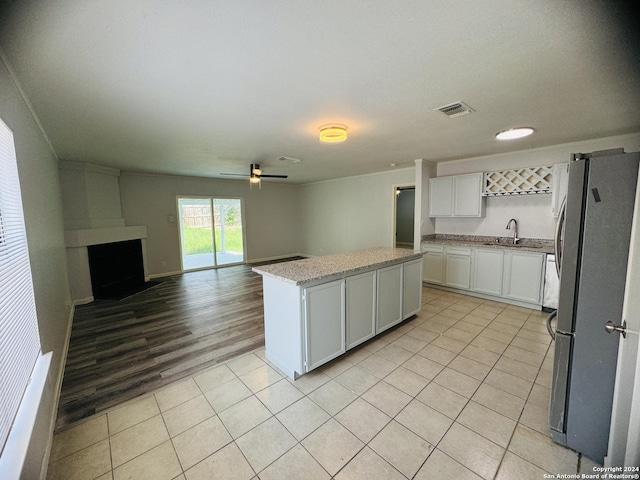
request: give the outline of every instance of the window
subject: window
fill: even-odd
[[[33,288],[24,222],[13,135],[10,129],[0,119],[0,366],[0,451],[3,457],[7,457],[5,449],[9,435],[24,398],[37,361],[40,356],[40,345]]]
[[[178,197],[178,214],[180,221],[180,239],[183,271],[243,263],[245,256],[245,247],[242,208],[242,200],[237,198],[191,197]]]

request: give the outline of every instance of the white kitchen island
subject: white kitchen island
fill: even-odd
[[[263,276],[265,347],[267,359],[292,378],[305,374],[418,312],[421,307],[422,279],[422,251],[382,247],[254,267],[253,271]]]

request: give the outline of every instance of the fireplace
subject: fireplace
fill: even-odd
[[[145,281],[142,246],[141,239],[132,240],[88,246],[89,267],[94,299],[108,299],[121,297],[138,291],[143,288]]]
[[[93,273],[89,263],[89,248],[106,246],[107,250],[118,244],[133,245],[132,240],[137,245],[135,249],[142,257],[142,265],[141,269],[143,280],[148,282],[146,262],[146,226],[130,226],[98,229],[70,230],[65,231],[65,235],[71,292],[73,301],[75,305],[90,303],[96,298],[93,291]],[[117,264],[122,265],[122,261],[116,262],[112,259],[104,259],[104,251],[97,249],[97,256],[103,260],[97,259],[99,269],[99,262]],[[108,279],[104,280],[99,279],[96,283],[106,286],[111,283]],[[118,274],[123,278],[131,277],[131,273],[122,271]],[[122,298],[129,295],[118,294],[110,298]],[[139,261],[135,261],[136,268],[140,268]],[[118,250],[116,246],[116,255],[122,255]]]

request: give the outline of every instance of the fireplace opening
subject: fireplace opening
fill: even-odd
[[[143,290],[152,285],[145,284],[142,245],[140,239],[88,246],[88,253],[91,281],[94,299],[121,299]]]

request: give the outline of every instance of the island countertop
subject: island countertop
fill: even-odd
[[[378,247],[356,251],[330,255],[314,257],[293,261],[276,263],[251,268],[253,271],[264,276],[275,278],[290,284],[299,285],[315,282],[337,276],[356,273],[361,270],[380,267],[385,265],[422,257],[423,252],[406,249],[383,247]]]

